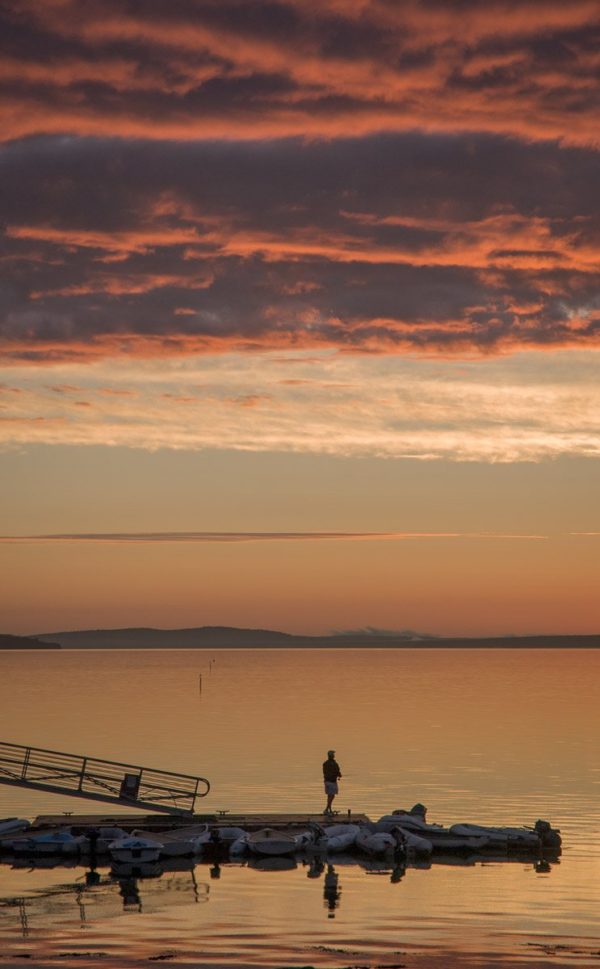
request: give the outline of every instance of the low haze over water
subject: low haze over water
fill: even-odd
[[[412,966],[427,955],[445,965],[533,964],[596,965],[600,948],[597,920],[600,876],[598,714],[600,695],[600,653],[589,650],[265,650],[5,653],[1,656],[3,695],[1,739],[207,776],[213,788],[198,810],[319,812],[324,808],[320,767],[327,750],[335,747],[343,775],[336,807],[377,817],[420,800],[429,807],[428,821],[532,824],[541,816],[563,831],[563,856],[542,870],[532,861],[488,861],[471,865],[434,863],[427,869],[409,868],[396,884],[392,870],[368,870],[356,864],[336,864],[337,898],[334,908],[328,903],[324,876],[313,878],[307,865],[272,873],[226,864],[216,880],[206,865],[137,882],[143,910],[125,913],[117,882],[84,893],[83,867],[32,872],[0,865],[0,947],[2,959],[34,952],[39,963],[66,953],[104,952],[103,965],[128,965],[130,960],[171,955],[175,961],[257,965]],[[0,816],[105,810],[101,805],[0,786]]]

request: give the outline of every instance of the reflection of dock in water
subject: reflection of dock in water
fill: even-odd
[[[24,938],[50,924],[79,922],[88,924],[100,919],[135,913],[152,914],[177,906],[208,903],[210,888],[209,881],[219,878],[226,870],[244,868],[273,876],[303,870],[307,877],[321,883],[324,903],[328,918],[334,917],[341,900],[341,869],[360,868],[368,875],[386,876],[393,885],[403,881],[412,869],[430,869],[440,866],[474,867],[512,864],[531,865],[536,872],[547,875],[560,860],[533,859],[530,854],[494,855],[487,853],[462,856],[439,854],[431,858],[400,863],[392,859],[360,857],[355,854],[336,853],[331,859],[301,853],[290,857],[228,859],[216,864],[209,860],[173,859],[169,862],[131,864],[83,870],[67,859],[39,859],[39,863],[4,857],[3,864],[32,871],[54,868],[81,872],[70,881],[23,895],[0,898],[0,914],[5,927],[18,930]]]
[[[191,861],[187,866],[179,865],[168,871],[162,866],[149,865],[127,871],[113,870],[93,873],[96,877],[89,879],[90,872],[83,873],[72,882],[60,884],[44,890],[34,891],[28,895],[0,899],[0,915],[7,928],[10,923],[25,937],[35,930],[59,923],[72,923],[77,920],[83,924],[134,912],[157,913],[174,906],[200,904],[208,902],[210,885],[198,879],[198,873]],[[56,867],[67,867],[57,863]]]

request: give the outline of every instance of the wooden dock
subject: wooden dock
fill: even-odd
[[[84,832],[89,828],[103,826],[120,827],[127,831],[139,828],[146,831],[161,831],[181,826],[188,826],[192,823],[208,823],[214,826],[236,826],[248,831],[255,831],[266,827],[287,829],[304,827],[311,823],[324,824],[338,824],[349,823],[361,825],[369,822],[369,818],[363,813],[340,812],[331,816],[325,816],[321,813],[261,813],[255,814],[222,811],[210,814],[197,814],[180,817],[151,814],[71,814],[39,815],[32,824],[33,829],[44,829],[60,827],[73,827]]]

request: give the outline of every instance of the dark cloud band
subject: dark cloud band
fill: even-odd
[[[50,544],[73,543],[137,544],[190,543],[224,543],[300,541],[374,541],[440,539],[456,539],[460,538],[494,540],[500,539],[515,540],[543,540],[545,535],[477,533],[445,532],[432,533],[416,532],[149,532],[145,533],[73,533],[41,535],[0,536],[0,544]]]
[[[383,130],[484,131],[516,135],[528,140],[553,138],[586,145],[598,138],[595,93],[597,5],[589,0],[502,0],[446,2],[439,0],[405,0],[401,3],[347,0],[187,0],[156,0],[139,5],[107,0],[100,4],[75,0],[7,0],[2,6],[3,55],[0,70],[4,91],[0,130],[5,140],[45,133],[179,139],[280,137],[290,135],[338,137],[351,131],[366,134]]]
[[[412,133],[328,142],[181,143],[47,138],[19,142],[3,150],[1,173],[5,224],[2,253],[0,347],[7,362],[57,362],[123,354],[149,356],[273,348],[328,346],[352,352],[500,352],[526,347],[596,346],[599,342],[598,245],[596,157],[593,152],[484,136],[465,138]]]

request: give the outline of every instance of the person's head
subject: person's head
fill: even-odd
[[[327,755],[329,759],[333,759],[335,756],[335,750],[329,750],[327,753]]]

